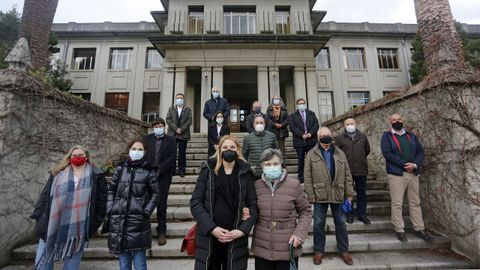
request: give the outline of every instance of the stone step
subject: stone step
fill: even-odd
[[[200,173],[201,169],[200,167],[189,167],[187,161],[187,166],[185,169],[186,176],[187,175],[197,175]],[[286,168],[288,172],[294,174],[292,173],[297,173],[298,169],[298,167],[297,166],[289,165],[291,166],[287,166]]]
[[[187,167],[199,167],[205,163],[207,161],[205,160],[187,160]],[[291,166],[297,166],[297,159],[295,158],[284,159],[284,163]]]
[[[191,215],[189,206],[169,206],[167,209],[167,221],[182,221],[193,220],[193,216]],[[372,202],[367,205],[367,215],[372,216],[389,216],[391,208],[390,202]],[[404,214],[408,214],[408,208],[404,204],[403,210]],[[156,209],[152,215],[154,219],[156,216]],[[328,215],[331,216],[330,210],[329,208]]]
[[[439,249],[431,250],[395,251],[369,252],[357,252],[352,254],[353,256],[354,265],[350,266],[344,264],[342,260],[335,254],[329,254],[324,258],[321,267],[313,264],[311,255],[304,255],[299,260],[299,269],[304,270],[316,270],[320,269],[341,270],[366,270],[370,269],[381,270],[415,270],[448,269],[477,269],[477,266],[465,258],[447,250]],[[194,269],[194,258],[179,259],[167,258],[150,258],[146,261],[148,269],[164,269],[187,270]],[[118,269],[118,261],[114,258],[104,258],[100,260],[83,260],[80,266],[80,270],[114,270]],[[22,265],[12,265],[2,268],[2,270],[29,270],[33,268],[33,262]],[[255,270],[254,258],[250,258],[248,262],[248,266],[247,270]]]
[[[188,153],[187,151],[186,157],[187,163],[188,165],[188,161],[195,160],[206,161],[208,156],[208,151],[201,152],[201,151],[196,150],[195,149],[196,153]],[[294,152],[287,152],[284,158],[289,159],[296,159],[297,157],[296,153]]]
[[[207,154],[208,152],[208,144],[206,147],[200,148],[187,147],[186,152],[188,154]],[[291,156],[293,153],[296,157],[296,154],[295,149],[291,146],[287,146],[286,149],[287,156]]]
[[[371,252],[380,251],[419,250],[437,248],[444,248],[448,249],[450,246],[450,242],[448,239],[435,235],[433,242],[429,243],[419,238],[412,234],[407,233],[408,242],[399,242],[394,233],[360,233],[349,235],[349,251],[354,252]],[[180,252],[181,243],[183,239],[168,239],[166,246],[158,246],[155,240],[152,240],[152,248],[146,252],[150,258],[189,258],[186,254]],[[85,251],[84,259],[99,259],[114,258],[114,255],[109,253],[106,238],[94,238],[89,242],[89,246]],[[36,244],[31,244],[14,249],[12,256],[16,260],[32,260],[35,258]],[[326,253],[332,253],[337,252],[337,248],[335,235],[326,235]],[[303,245],[304,254],[313,254],[313,240],[310,236]],[[251,238],[248,244],[251,245]]]
[[[203,140],[189,141],[187,144],[187,148],[208,148],[208,142],[206,138]],[[285,142],[285,146],[293,148],[293,142],[289,141],[290,142]],[[243,146],[243,140],[242,140],[240,142]]]

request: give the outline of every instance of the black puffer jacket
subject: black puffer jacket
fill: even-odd
[[[154,169],[148,165],[147,161],[143,160],[132,164],[127,160],[123,165],[118,167],[112,179],[112,183],[109,185],[107,206],[108,216],[108,231],[109,229],[108,245],[110,252],[116,254],[123,252],[138,250],[143,250],[151,248],[152,237],[151,232],[151,222],[150,217],[154,210],[159,200],[159,192]]]
[[[208,269],[209,259],[212,247],[212,238],[211,231],[217,226],[214,221],[213,214],[215,191],[215,177],[214,168],[216,163],[216,159],[210,159],[207,164],[203,165],[190,201],[191,211],[197,223],[196,252],[195,270],[199,270]],[[256,222],[258,214],[257,200],[253,173],[246,161],[236,160],[239,167],[238,179],[240,187],[239,204],[235,220],[236,220],[235,228],[240,230],[245,233],[246,237],[241,237],[231,242],[228,249],[228,265],[227,270],[240,270],[247,269],[247,263],[249,254],[248,247],[248,236],[253,226]],[[243,207],[248,207],[250,212],[250,218],[244,221],[241,219]]]

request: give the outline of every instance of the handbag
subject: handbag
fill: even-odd
[[[342,204],[342,210],[344,213],[345,214],[350,214],[352,211],[352,204],[348,198],[345,198]]]
[[[191,256],[193,256],[195,255],[196,245],[196,238],[197,228],[197,224],[195,223],[189,230],[185,236],[182,242],[181,248],[181,252],[187,251],[187,254]]]
[[[288,269],[293,270],[297,270],[297,266],[295,261],[294,252],[294,248],[293,243],[291,243],[289,248],[290,258],[290,268]]]

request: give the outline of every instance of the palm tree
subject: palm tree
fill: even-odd
[[[58,0],[25,0],[23,10],[21,23],[20,38],[23,37],[27,39],[32,59],[33,68],[38,69],[45,66],[48,63],[49,55],[48,47],[49,39],[54,17],[58,4]]]
[[[455,24],[448,0],[414,0],[418,26],[418,30],[422,40],[426,66],[428,74],[447,68],[465,68],[465,61],[463,53],[463,48],[461,40],[455,28]]]

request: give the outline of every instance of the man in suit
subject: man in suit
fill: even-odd
[[[185,176],[186,164],[186,152],[187,144],[191,137],[190,132],[190,127],[192,124],[192,113],[191,108],[185,105],[185,99],[183,94],[179,93],[176,96],[175,106],[172,106],[169,110],[167,114],[166,121],[168,125],[168,135],[175,138],[178,145],[178,172],[181,178]]]
[[[148,145],[147,150],[147,161],[156,168],[157,180],[160,198],[157,208],[157,219],[158,225],[157,229],[158,235],[158,245],[166,245],[166,218],[167,202],[170,185],[172,181],[172,177],[175,171],[176,149],[175,139],[172,137],[165,134],[165,120],[161,118],[157,118],[151,123],[154,129],[154,133],[148,135],[144,138]]]
[[[298,177],[300,182],[303,183],[304,181],[304,162],[306,154],[317,144],[317,140],[316,135],[319,129],[319,123],[315,113],[311,111],[306,108],[305,100],[301,98],[296,101],[297,107],[297,111],[291,114],[289,118],[289,128],[293,135],[293,143],[295,150],[296,148],[298,163]]]
[[[230,106],[227,99],[221,97],[220,94],[220,89],[217,87],[213,87],[212,90],[211,95],[211,99],[207,100],[205,104],[203,114],[204,118],[208,120],[208,124],[210,125],[215,124],[215,114],[218,112],[222,112],[224,115],[225,119],[224,123],[227,124],[227,120],[229,116],[230,110]]]

